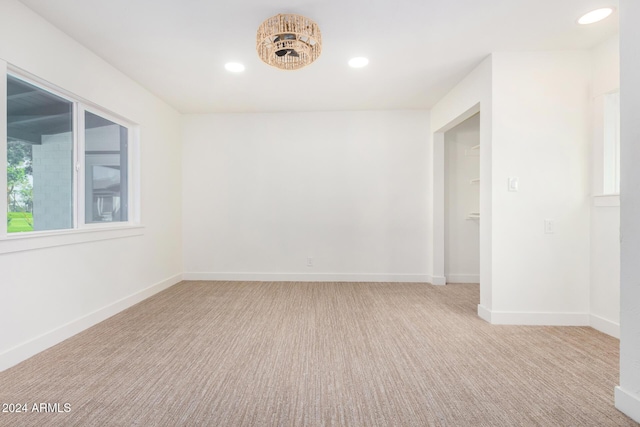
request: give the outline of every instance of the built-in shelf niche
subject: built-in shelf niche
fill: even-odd
[[[479,220],[480,218],[480,213],[478,212],[470,212],[467,216],[466,220]],[[480,148],[479,144],[472,147],[467,151],[470,153],[479,153]],[[480,178],[477,178],[469,180],[471,185],[480,183]]]

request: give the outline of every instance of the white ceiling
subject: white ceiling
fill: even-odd
[[[21,0],[30,8],[180,111],[186,113],[261,111],[290,111],[430,108],[489,53],[497,51],[586,49],[615,34],[619,28],[617,13],[603,22],[589,26],[578,26],[575,21],[582,13],[604,6],[618,6],[616,0],[206,0]],[[301,70],[288,72],[274,69],[260,62],[255,51],[256,30],[262,21],[278,13],[298,13],[315,20],[323,33],[323,53],[315,63]],[[353,56],[367,56],[371,62],[365,69],[350,69],[346,63]],[[240,61],[248,67],[243,74],[229,74],[223,65],[230,61]]]

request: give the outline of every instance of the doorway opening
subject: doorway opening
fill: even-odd
[[[479,283],[480,279],[480,114],[476,113],[444,133],[444,275],[447,283]]]

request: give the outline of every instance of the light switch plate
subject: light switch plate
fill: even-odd
[[[515,192],[519,191],[518,190],[519,184],[519,178],[515,177],[509,177],[508,180],[508,191]]]

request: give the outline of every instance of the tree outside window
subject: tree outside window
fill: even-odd
[[[20,141],[9,141],[7,145],[7,205],[8,209],[7,222],[7,232],[29,231],[33,231],[33,191],[32,168],[32,153],[31,144]]]

